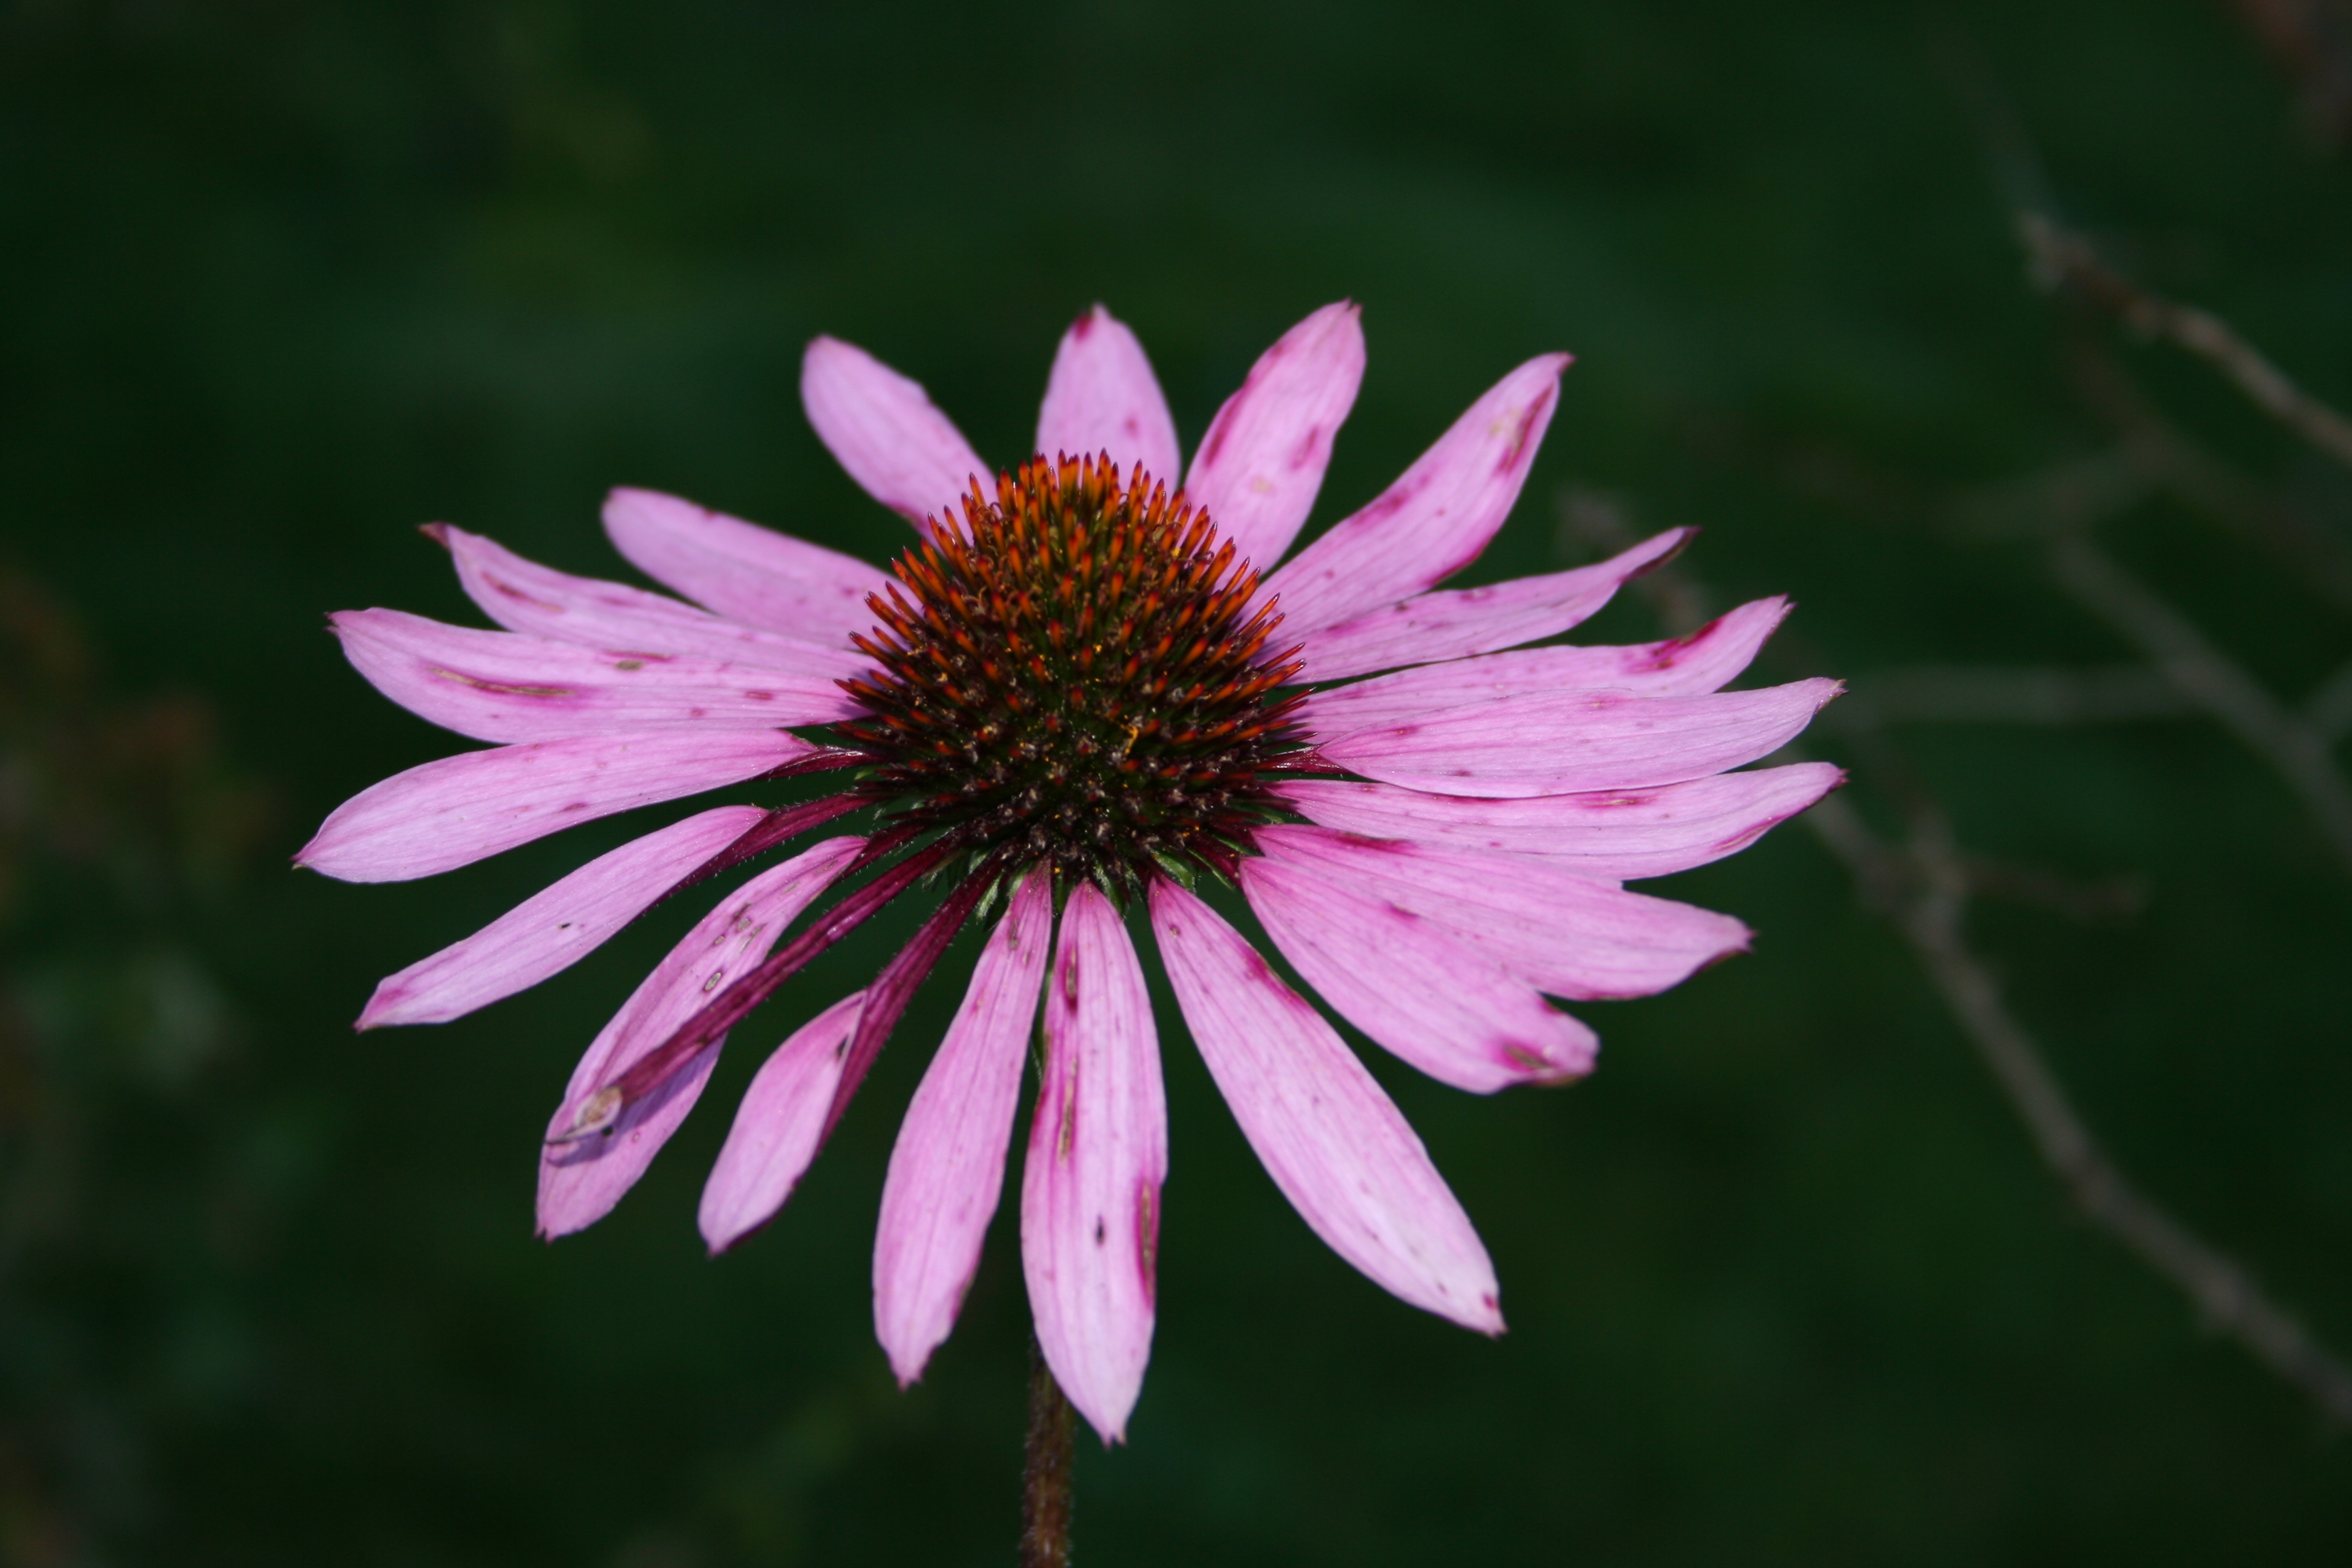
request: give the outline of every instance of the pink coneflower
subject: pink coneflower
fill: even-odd
[[[1108,1441],[1121,1437],[1150,1352],[1167,1143],[1157,1032],[1128,914],[1147,919],[1192,1038],[1246,1136],[1297,1212],[1340,1256],[1404,1300],[1486,1333],[1503,1327],[1488,1255],[1410,1126],[1334,1028],[1195,888],[1237,887],[1283,960],[1339,1016],[1416,1068],[1472,1092],[1576,1079],[1593,1066],[1593,1031],[1548,1003],[1657,993],[1748,942],[1740,921],[1621,885],[1722,858],[1822,795],[1840,774],[1815,763],[1731,773],[1788,742],[1838,689],[1828,679],[1726,693],[1787,607],[1759,600],[1681,639],[1638,647],[1546,646],[1686,541],[1673,530],[1598,565],[1454,592],[1433,586],[1475,560],[1514,503],[1553,411],[1565,355],[1540,356],[1507,374],[1386,491],[1276,569],[1308,513],[1365,364],[1356,307],[1311,314],[1267,351],[1214,418],[1183,479],[1168,406],[1135,336],[1098,308],[1069,329],[1055,357],[1035,443],[1041,457],[995,479],[919,386],[850,345],[822,338],[807,351],[802,391],[815,430],[860,485],[918,527],[891,572],[665,496],[616,490],[604,518],[620,554],[684,599],[551,571],[456,528],[436,528],[469,595],[504,631],[468,630],[379,608],[333,617],[352,662],[394,701],[494,747],[426,763],[372,787],[333,813],[299,862],[350,881],[398,880],[450,869],[586,819],[747,781],[841,770],[837,794],[782,808],[727,805],[660,828],[585,865],[478,933],[382,982],[360,1026],[446,1021],[549,978],[666,895],[870,807],[863,834],[823,837],[727,894],[650,975],[587,1049],[548,1129],[537,1210],[544,1236],[575,1232],[608,1212],[690,1110],[730,1027],[826,947],[919,882],[945,889],[925,924],[866,988],[817,1009],[758,1069],[703,1194],[699,1224],[715,1252],[772,1217],[839,1119],[914,992],[966,922],[993,919],[961,1005],[905,1116],[884,1189],[874,1271],[877,1331],[901,1382],[915,1380],[951,1328],[999,1195],[1029,1039],[1042,1005],[1044,1050],[1020,1198],[1024,1265],[1038,1342],[1055,1378]]]

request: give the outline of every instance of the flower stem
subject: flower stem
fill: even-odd
[[[1023,1500],[1024,1524],[1019,1560],[1022,1568],[1067,1568],[1071,1558],[1071,1523],[1074,1503],[1075,1413],[1047,1364],[1033,1333]]]

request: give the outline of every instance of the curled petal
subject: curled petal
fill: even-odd
[[[763,1062],[745,1093],[701,1197],[698,1217],[700,1231],[712,1255],[723,1252],[772,1218],[786,1202],[822,1144],[824,1126],[842,1069],[844,1053],[866,994],[861,990],[841,1000],[794,1032]]]
[[[1039,1344],[1049,1367],[1072,1403],[1108,1442],[1119,1442],[1141,1384],[1154,1324],[1160,1194],[1166,1173],[1166,1117],[1156,1032],[1139,963],[1118,914],[1092,884],[1079,884],[1067,900],[1045,994],[1045,1058],[1024,1166],[1022,1215],[1024,1274]]]
[[[1609,689],[1647,696],[1701,695],[1716,691],[1743,670],[1787,613],[1787,600],[1775,597],[1743,605],[1684,637],[1643,645],[1524,648],[1412,668],[1312,693],[1301,713],[1318,736],[1339,737],[1363,730],[1412,722],[1436,711],[1512,697],[1581,689]]]
[[[1267,579],[1266,592],[1279,596],[1286,630],[1294,637],[1425,590],[1475,561],[1499,528],[1517,497],[1557,404],[1559,377],[1570,356],[1554,353],[1519,366],[1473,405],[1434,445],[1377,499],[1312,542]]]
[[[1277,783],[1272,792],[1319,826],[1349,834],[1555,858],[1581,876],[1615,881],[1665,875],[1719,859],[1748,846],[1773,826],[1804,810],[1843,781],[1843,771],[1829,763],[1809,763],[1714,776],[1652,788],[1511,799],[1441,795],[1366,781],[1300,780]]]
[[[1686,697],[1645,697],[1610,692],[1532,693],[1433,712],[1415,721],[1349,734],[1318,747],[1331,763],[1373,779],[1434,793],[1509,798],[1643,788],[1703,777],[1755,761],[1790,741],[1843,687],[1834,680],[1817,679],[1762,689]]]
[[[823,335],[811,342],[804,355],[801,388],[805,412],[819,437],[854,479],[873,497],[919,525],[927,516],[944,517],[977,479],[988,492],[994,471],[982,463],[950,421],[931,402],[921,386],[855,346]]]
[[[383,694],[417,715],[469,737],[497,742],[541,741],[616,731],[751,729],[823,723],[860,710],[831,679],[650,652],[602,651],[544,638],[454,626],[402,612],[379,609],[335,614],[330,620],[353,666]]]
[[[1370,889],[1316,876],[1307,868],[1262,856],[1242,861],[1240,885],[1276,946],[1318,994],[1371,1039],[1419,1070],[1453,1086],[1483,1095],[1521,1083],[1558,1084],[1591,1072],[1598,1039],[1584,1023],[1549,1005],[1530,981],[1454,930],[1374,895]]]
[[[540,1168],[538,1215],[540,1233],[550,1239],[581,1230],[604,1215],[638,1178],[694,1104],[724,1043],[723,1036],[703,1047],[656,1089],[601,1123],[592,1102],[603,1085],[663,1043],[730,978],[755,966],[787,928],[863,847],[865,840],[846,836],[824,841],[743,884],[699,922],[646,979],[593,1043],[577,1065],[550,1126]]]
[[[1746,949],[1751,933],[1732,917],[1597,882],[1551,862],[1525,857],[1402,841],[1359,838],[1317,827],[1277,826],[1260,830],[1258,844],[1267,865],[1304,873],[1336,893],[1364,897],[1439,925],[1548,993],[1577,999],[1592,1000],[1646,995],[1670,987],[1707,964]]]
[[[448,1021],[534,985],[583,958],[768,814],[755,805],[718,807],[645,836],[591,861],[478,931],[387,978],[377,986],[357,1024],[360,1028]]]
[[[1192,464],[1184,487],[1191,500],[1207,511],[1241,557],[1269,573],[1290,544],[1312,508],[1329,461],[1333,437],[1352,407],[1363,374],[1366,356],[1358,305],[1342,300],[1311,313],[1266,350],[1214,417]]]
[[[1027,1044],[1035,1016],[1052,930],[1051,879],[1040,871],[1024,879],[979,958],[966,996],[909,1105],[891,1157],[882,1201],[874,1266],[876,1331],[903,1387],[919,1377],[930,1355],[948,1336],[979,1261],[984,1234],[999,1199]]]
[[[1146,355],[1132,331],[1097,304],[1068,329],[1059,345],[1040,414],[1036,450],[1046,458],[1108,453],[1121,472],[1139,462],[1155,478],[1173,488],[1179,480],[1180,457],[1172,417]]]
[[[1467,589],[1429,592],[1355,615],[1345,621],[1308,632],[1300,639],[1306,679],[1319,682],[1422,663],[1455,659],[1511,647],[1565,631],[1601,610],[1623,583],[1665,563],[1696,531],[1678,528],[1661,534],[1606,562],[1574,570]]]
[[[1490,1335],[1503,1329],[1493,1267],[1472,1226],[1402,1113],[1317,1011],[1280,981],[1243,938],[1197,898],[1163,879],[1153,885],[1150,908],[1166,969],[1191,1032],[1223,1097],[1268,1173],[1302,1217],[1335,1251],[1378,1284],[1412,1304]]]
[[[336,808],[294,863],[340,879],[357,882],[399,881],[445,872],[595,817],[736,784],[809,757],[818,749],[783,731],[763,730],[581,737],[496,748],[438,759],[383,780]]]
[[[844,643],[816,643],[728,620],[665,595],[629,586],[565,574],[530,561],[486,538],[441,524],[436,534],[450,551],[464,589],[484,613],[506,629],[592,647],[686,656],[832,679],[856,676],[870,664]]]
[[[670,496],[626,488],[611,491],[602,513],[607,534],[622,556],[656,581],[725,616],[784,636],[832,647],[846,647],[851,634],[870,629],[874,620],[864,601],[887,583],[887,574],[862,561]]]

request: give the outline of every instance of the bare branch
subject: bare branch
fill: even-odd
[[[1577,556],[1591,549],[1612,555],[1637,542],[1621,500],[1581,485],[1563,486],[1556,497],[1556,543],[1563,555]],[[1706,623],[1712,615],[1707,595],[1687,576],[1669,567],[1643,574],[1632,584],[1636,592],[1647,599],[1670,635],[1681,636]]]
[[[2156,491],[2162,475],[2142,455],[2127,447],[2059,462],[2021,478],[1979,489],[1950,507],[1954,531],[1963,538],[1989,540],[2042,535],[2056,529],[2090,527],[2130,510]]]
[[[1899,722],[1991,722],[2053,726],[2178,718],[2203,711],[2158,674],[2140,665],[2075,668],[1925,666],[1893,669],[1853,679],[1847,698],[1824,711],[1820,721],[1837,730]]]
[[[2315,142],[2326,147],[2340,147],[2352,132],[2352,18],[2343,5],[2319,0],[2236,0],[2236,8],[2244,23],[2298,85],[2304,125]]]
[[[2019,213],[2016,224],[2037,280],[2045,288],[2070,287],[2115,313],[2135,330],[2168,340],[2215,366],[2254,402],[2322,451],[2352,468],[2352,421],[2308,395],[2220,318],[2145,290],[2105,262],[2084,237],[2061,226],[2041,213],[2030,210]]]
[[[2341,532],[2283,500],[2202,447],[2162,415],[2111,353],[2087,347],[2072,356],[2069,368],[2075,388],[2117,433],[2122,454],[2187,507],[2265,550],[2292,569],[2296,582],[2308,585],[2343,609],[2352,610],[2352,551]],[[2036,515],[2043,527],[2090,526],[2103,519],[2045,509]]]
[[[2138,914],[2146,905],[2148,887],[2144,878],[2127,877],[2085,882],[2033,867],[1968,856],[1963,863],[1968,887],[1975,898],[2037,905],[2055,910],[2079,921],[2128,919]]]
[[[1864,897],[1895,922],[2027,1128],[2042,1157],[2084,1215],[2113,1235],[2195,1303],[2209,1324],[2236,1339],[2278,1375],[2307,1394],[2333,1423],[2352,1426],[2352,1372],[2266,1296],[2242,1268],[2187,1230],[2129,1183],[2092,1134],[2028,1035],[2009,1012],[1990,971],[1968,947],[1962,931],[1969,880],[1939,814],[1924,813],[1912,840],[1901,851],[1885,846],[1843,799],[1832,796],[1808,812],[1805,822],[1853,876]]]
[[[2265,1295],[2242,1267],[2188,1230],[2130,1184],[2091,1133],[2028,1034],[2009,1012],[1990,971],[1966,944],[1963,923],[1970,893],[2011,891],[1999,869],[1969,863],[1957,852],[1944,814],[1916,787],[1903,792],[1915,828],[1912,841],[1899,850],[1883,844],[1844,798],[1832,797],[1810,809],[1803,819],[1854,878],[1860,896],[1895,923],[2076,1207],[2191,1300],[2210,1325],[2231,1335],[2339,1426],[2352,1426],[2352,1372]],[[2061,531],[2053,550],[2108,617],[2124,619],[2160,674],[2133,667],[2088,671],[1948,669],[1904,672],[1857,684],[1846,731],[1905,783],[1875,719],[1908,701],[1948,718],[1969,703],[1985,718],[2071,721],[2092,715],[2158,717],[2194,710],[2215,711],[2274,761],[2281,735],[2310,732],[2181,619],[2063,525],[2082,525],[2098,509],[2049,507]],[[1631,537],[1619,508],[1585,490],[1560,496],[1561,541],[1615,550]],[[1663,619],[1705,603],[1704,589],[1671,565],[1636,582]],[[2323,748],[2317,762],[2334,777]],[[2099,912],[2128,906],[2119,898]]]
[[[2328,678],[2305,702],[2305,721],[2319,737],[2323,742],[2330,745],[2352,732],[2352,662],[2347,662]]]
[[[2274,768],[2295,794],[2347,868],[2352,870],[2352,785],[2331,758],[2326,736],[2283,705],[2197,628],[2087,539],[2072,533],[2054,541],[2049,560],[2060,584],[2132,642],[2183,696],[2208,711]]]

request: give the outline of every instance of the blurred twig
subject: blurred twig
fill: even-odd
[[[2126,919],[2137,915],[2147,904],[2147,879],[2137,877],[2110,878],[2091,881],[2063,876],[2042,868],[1969,856],[1961,862],[1968,887],[1976,897],[2051,908],[2078,921]]]
[[[2306,129],[2323,146],[2340,147],[2352,133],[2352,8],[2340,0],[2234,0],[2234,7],[2250,29],[2297,83]]]
[[[1962,534],[2043,538],[2059,584],[2140,649],[2153,671],[1916,671],[1860,688],[1843,728],[1891,773],[1912,827],[1901,845],[1884,842],[1844,798],[1828,799],[1804,820],[1853,877],[1861,895],[1900,930],[2074,1204],[2338,1425],[2352,1426],[2352,1371],[2262,1293],[2242,1268],[2189,1232],[2126,1180],[2084,1123],[1964,934],[1969,899],[1995,886],[1958,851],[1947,816],[1893,761],[1880,723],[1889,717],[2000,717],[2050,722],[2105,716],[2137,701],[2158,709],[2151,677],[2171,687],[2177,704],[2210,713],[2284,775],[2346,862],[2352,865],[2352,792],[2327,749],[2352,723],[2352,665],[2323,682],[2299,714],[2280,702],[2178,612],[2093,543],[2089,531],[2160,488],[2271,551],[2340,606],[2352,607],[2352,555],[2340,538],[2237,474],[2162,418],[2110,355],[2078,355],[2076,381],[2120,437],[2116,450],[2069,461],[1947,510]],[[1977,126],[1995,186],[2013,213],[2039,284],[2079,294],[2145,333],[2163,337],[2213,364],[2257,404],[2326,455],[2352,468],[2352,422],[2304,392],[2220,318],[2143,290],[2047,215],[2059,209],[2031,138],[1979,56],[1958,38],[1945,51],[1964,103]],[[2307,21],[2316,0],[2241,0],[2254,21]],[[1849,482],[1836,489],[1850,502],[1860,491]]]
[[[2352,871],[2352,786],[2330,756],[2327,738],[2321,730],[2284,705],[2189,621],[2126,572],[2087,537],[2071,531],[2053,542],[2051,566],[2061,585],[2128,639],[2182,695],[2206,710],[2273,766],[2299,798],[2347,869]]]
[[[2047,289],[2067,288],[2114,312],[2134,330],[2168,340],[2211,363],[2257,404],[2320,450],[2352,468],[2352,421],[2308,395],[2218,316],[2145,290],[2108,264],[2084,238],[2039,212],[2026,209],[2015,220],[2036,280]]]
[[[1900,931],[2076,1208],[2192,1301],[2206,1322],[2236,1340],[2338,1426],[2352,1426],[2352,1370],[2266,1296],[2241,1264],[2191,1233],[2127,1180],[2084,1121],[2031,1037],[2008,1008],[1990,968],[1967,943],[1965,920],[1972,897],[2058,892],[2075,915],[2129,911],[2138,890],[2126,885],[2093,902],[2057,878],[1971,860],[1959,851],[1947,815],[1894,762],[1879,721],[1895,703],[1859,701],[1843,725],[1895,778],[1911,826],[1904,843],[1886,843],[1843,796],[1819,802],[1802,819],[1853,878],[1859,896]],[[2136,668],[2118,671],[1965,670],[1911,672],[1911,692],[1947,700],[1947,710],[1977,701],[1982,716],[2011,718],[2071,707],[2079,717],[2099,699],[2158,708],[2163,682],[2178,693],[2167,712],[2194,706],[2218,715],[2258,750],[2283,745],[2299,758],[2317,724],[2288,713],[2190,626],[2071,529],[2052,547],[2062,581],[2140,644],[2163,679]],[[1632,533],[1619,508],[1571,489],[1559,499],[1560,538],[1604,550],[1620,549]],[[1662,617],[1706,604],[1709,596],[1681,570],[1669,565],[1633,583]],[[2340,681],[2352,693],[2352,669]]]
[[[2161,676],[2139,665],[2080,668],[2011,667],[1927,666],[1885,670],[1854,681],[1847,696],[1822,714],[1823,722],[1840,731],[1894,722],[1994,722],[2052,726],[2176,718],[2200,711]]]
[[[1964,919],[1970,889],[1969,873],[1953,846],[1948,823],[1932,808],[1915,811],[1913,834],[1900,847],[1882,841],[1847,802],[1833,796],[1812,808],[1803,820],[1853,876],[1863,897],[1897,927],[2031,1133],[2038,1151],[2084,1216],[2116,1237],[2194,1302],[2210,1325],[2236,1339],[2284,1379],[2305,1393],[2334,1423],[2352,1426],[2352,1372],[2266,1296],[2241,1266],[2187,1230],[2125,1178],[2085,1124],[2026,1031],[2009,1012],[1991,972],[1965,942]]]
[[[2304,721],[2326,742],[2332,744],[2352,731],[2352,662],[2347,662],[2325,681],[2305,701]]]
[[[2187,507],[2263,549],[2294,570],[2297,578],[2345,610],[2352,610],[2352,549],[2340,531],[2326,527],[2302,509],[2291,506],[2210,451],[2164,416],[2111,353],[2086,348],[2070,359],[2071,378],[2076,389],[2116,432],[2122,445],[2116,457],[2137,468],[2151,487],[2160,487]],[[2042,526],[2088,526],[2101,518],[2080,507],[2072,517],[2046,505],[2041,514]],[[2110,517],[2128,509],[2128,500],[2105,511]]]
[[[1962,536],[1994,540],[2028,532],[2038,534],[2061,526],[2087,526],[2128,510],[2157,490],[2169,475],[2127,440],[2122,447],[2086,457],[2063,459],[2023,478],[1985,487],[1948,507],[1953,526]]]
[[[1635,536],[1622,499],[1581,485],[1564,486],[1555,497],[1556,542],[1563,555],[1575,555],[1590,550],[1611,555],[1633,545]],[[1668,634],[1680,637],[1706,624],[1713,613],[1709,595],[1684,573],[1651,572],[1636,579],[1637,592],[1649,602]]]

